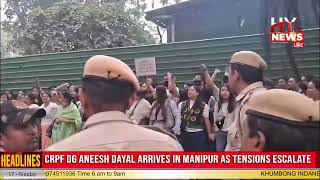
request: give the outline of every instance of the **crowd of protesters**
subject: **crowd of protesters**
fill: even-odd
[[[210,76],[209,71],[204,64],[201,65],[199,73],[189,82],[185,82],[183,88],[179,89],[176,84],[177,77],[172,73],[166,73],[161,82],[154,82],[151,77],[147,77],[137,90],[137,96],[130,106],[126,108],[126,114],[131,123],[138,126],[152,126],[173,134],[177,137],[177,139],[185,151],[220,151],[231,150],[227,143],[232,144],[232,138],[229,139],[229,135],[232,134],[232,129],[240,112],[237,108],[238,97],[242,90],[259,81],[253,81],[241,89],[241,84],[231,83],[227,81],[231,71],[238,70],[241,77],[241,70],[241,63],[233,63],[237,65],[226,68],[224,72],[218,69]],[[10,91],[4,91],[1,95],[1,104],[10,101],[22,103],[32,109],[39,108],[44,109],[47,114],[39,119],[35,120],[34,132],[38,138],[36,144],[34,138],[28,142],[34,144],[33,149],[45,149],[51,145],[59,142],[79,132],[88,116],[79,99],[79,88],[67,83],[54,87],[50,87],[47,91],[42,89],[38,80],[37,80],[34,87],[28,92],[19,91],[15,94]],[[320,97],[319,80],[312,76],[304,75],[299,78],[293,77],[280,77],[277,82],[266,78],[262,83],[265,89],[282,89],[299,93],[304,95],[314,101],[319,101]],[[224,75],[221,79],[217,78],[219,74]],[[5,132],[1,132],[2,140]],[[248,74],[250,77],[250,68],[248,68]],[[105,99],[100,93],[101,100]],[[239,92],[234,92],[237,87]],[[246,80],[245,76],[241,78]],[[92,92],[98,91],[93,89]],[[148,132],[144,135],[148,136]]]
[[[72,135],[77,132],[80,128],[82,124],[82,119],[81,115],[83,111],[79,105],[78,97],[73,88],[75,86],[70,86],[67,82],[58,87],[52,87],[47,91],[42,90],[40,86],[39,81],[36,81],[36,85],[32,88],[30,92],[19,91],[16,95],[10,91],[6,91],[3,93],[1,93],[1,103],[8,101],[14,101],[20,104],[24,104],[31,109],[44,109],[46,113],[44,117],[42,117],[36,121],[37,127],[36,125],[35,135],[38,140],[34,148],[39,149],[45,149],[50,145],[54,143],[58,142]]]

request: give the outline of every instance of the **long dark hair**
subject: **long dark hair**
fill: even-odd
[[[192,87],[195,89],[198,94],[198,95],[195,101],[197,101],[195,102],[199,101],[199,97],[201,89],[200,88],[200,84],[199,86],[197,85],[193,85],[188,88],[190,89]],[[188,97],[188,99],[189,99],[189,98]]]
[[[235,107],[235,99],[233,95],[231,94],[230,87],[228,84],[225,84],[221,86],[219,94],[218,105],[218,112],[219,112],[222,106],[223,98],[222,100],[221,92],[221,88],[223,87],[227,87],[228,90],[230,94],[228,101],[228,105],[227,110],[228,108],[228,113],[230,113],[234,111]]]
[[[6,92],[5,90],[5,94],[7,92],[11,94],[11,99],[7,94],[7,99],[10,100],[12,100],[16,98],[13,92],[9,90],[7,90]]]
[[[77,105],[75,101],[75,99],[69,91],[64,91],[63,93],[62,91],[62,96],[66,99],[69,104],[74,103],[76,105]]]
[[[156,107],[156,116],[157,116],[160,110],[161,110],[163,118],[166,118],[166,110],[165,103],[168,98],[165,86],[164,86],[161,85],[156,87],[156,100],[153,105],[150,112],[151,112],[151,114]]]
[[[32,101],[31,105],[32,104],[36,104],[35,101],[36,97],[31,93],[28,93],[26,96],[28,99]]]
[[[43,98],[44,95],[47,95],[49,98],[50,99],[49,102],[51,102],[51,93],[47,92],[48,91],[45,91],[41,92],[41,97],[40,95],[42,103],[44,103]]]
[[[33,86],[32,91],[36,89],[39,93],[37,96],[33,96],[35,97],[35,102],[34,100],[35,104],[36,104],[40,106],[44,103],[43,102],[41,96],[41,92],[39,88],[38,87],[34,87]]]
[[[200,90],[200,86],[195,85],[191,85],[193,86],[190,86],[190,88],[193,87],[199,95],[197,97],[194,103],[194,107],[199,106],[203,103],[202,102],[199,97],[201,89]]]
[[[8,95],[4,92],[1,92],[1,96],[4,95],[8,98],[6,99],[9,100],[9,99]]]

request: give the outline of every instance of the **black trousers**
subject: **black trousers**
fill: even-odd
[[[203,129],[203,131],[195,132],[188,132],[183,130],[182,134],[181,135],[181,141],[184,151],[208,151],[208,138],[206,133]]]

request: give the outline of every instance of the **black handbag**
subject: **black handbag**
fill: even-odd
[[[222,118],[217,120],[215,123],[219,130],[221,130],[223,126],[225,119],[225,117]]]
[[[48,128],[46,132],[46,134],[50,139],[52,136],[52,131],[55,123],[57,119],[54,119],[53,121]]]

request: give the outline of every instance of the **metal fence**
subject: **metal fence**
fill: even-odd
[[[206,64],[210,72],[213,72],[215,68],[224,68],[228,63],[231,55],[235,52],[241,50],[252,50],[264,57],[260,34],[249,35],[219,38],[186,42],[180,42],[167,44],[117,48],[96,50],[38,55],[1,59],[1,89],[21,90],[30,89],[36,78],[39,78],[43,87],[46,88],[52,85],[57,85],[63,82],[69,82],[75,85],[79,85],[84,63],[90,57],[97,54],[114,56],[122,60],[126,63],[134,70],[134,58],[155,57],[157,66],[157,75],[153,78],[159,79],[167,72],[173,72],[177,76],[178,86],[182,86],[183,82],[190,81],[199,71],[200,64]],[[305,74],[311,74],[319,77],[319,55],[320,49],[319,32],[319,28],[305,30],[305,47],[301,49],[294,49],[293,52],[300,73]],[[273,79],[282,76],[289,76],[294,74],[289,64],[284,44],[271,44],[271,61],[269,65],[269,69],[265,74],[266,77]]]

